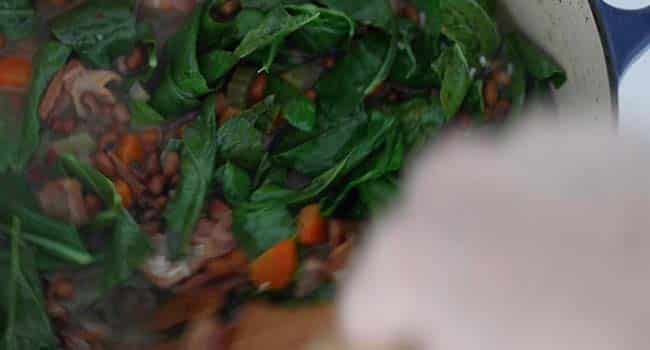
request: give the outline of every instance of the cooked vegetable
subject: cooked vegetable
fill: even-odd
[[[238,307],[254,298],[264,298],[281,303],[312,303],[329,300],[336,292],[336,278],[353,252],[360,223],[376,217],[399,196],[399,183],[406,160],[448,129],[499,125],[520,114],[528,97],[562,85],[566,79],[565,71],[517,32],[502,33],[495,20],[495,0],[205,0],[169,0],[159,1],[105,0],[38,2],[36,14],[28,0],[0,1],[0,45],[10,56],[0,57],[0,221],[0,274],[7,277],[7,288],[0,290],[0,331],[7,350],[70,348],[140,348],[153,339],[163,339],[160,348],[205,347],[209,332],[219,332],[218,346],[225,346]],[[123,319],[134,316],[149,326],[147,339],[131,334],[139,328]],[[49,281],[45,301],[40,290],[40,276]],[[32,44],[39,50],[30,62]]]
[[[10,56],[8,57],[0,58],[0,88],[19,89],[23,90],[27,89],[31,74],[31,63],[29,60],[19,57],[14,57]]]
[[[312,204],[303,208],[298,215],[297,222],[297,235],[299,243],[306,245],[315,245],[323,243],[327,241],[327,225],[325,219],[321,216],[320,206],[317,204]]]
[[[294,240],[287,240],[277,244],[271,248],[262,255],[254,260],[250,266],[250,279],[259,287],[263,289],[278,290],[282,289],[288,286],[292,279],[298,265],[298,259],[296,246]]]

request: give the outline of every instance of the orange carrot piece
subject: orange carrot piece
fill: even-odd
[[[125,134],[120,140],[118,144],[117,154],[120,159],[124,164],[129,165],[133,162],[138,161],[142,161],[144,158],[144,151],[141,139],[137,135],[133,134]]]
[[[114,185],[121,198],[123,206],[128,209],[129,208],[133,205],[133,196],[132,191],[128,184],[122,180],[116,180]]]
[[[291,282],[293,276],[298,266],[298,256],[296,246],[294,240],[286,240],[276,245],[257,258],[250,264],[249,271],[251,281],[255,283],[258,287],[262,287],[274,290],[279,290],[288,286]]]
[[[320,206],[317,204],[312,204],[303,208],[300,212],[297,219],[298,241],[304,245],[313,245],[322,244],[328,240],[327,224],[320,211]]]
[[[0,58],[0,88],[18,89],[23,90],[28,87],[31,76],[32,65],[30,61],[22,57],[11,56]]]

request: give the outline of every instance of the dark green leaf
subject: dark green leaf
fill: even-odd
[[[164,122],[165,118],[161,115],[152,107],[145,101],[131,99],[129,102],[129,106],[131,113],[132,118],[131,121],[132,125],[137,128],[144,128],[154,126],[158,126]]]
[[[534,46],[520,34],[516,33],[513,33],[510,38],[511,42],[527,70],[535,79],[542,81],[551,81],[556,88],[561,87],[567,80],[565,71],[548,56]]]
[[[36,16],[30,0],[5,0],[0,2],[0,33],[3,33],[8,39],[13,40],[21,39],[32,35],[34,29]]]
[[[361,115],[354,118],[350,118],[341,122],[338,126],[326,131],[317,137],[307,142],[285,152],[278,154],[273,157],[273,161],[280,164],[294,169],[304,174],[313,176],[321,173],[326,170],[331,168],[347,155],[350,150],[359,140],[365,132],[364,128],[367,126],[367,117]]]
[[[239,244],[244,250],[248,256],[252,259],[260,255],[278,243],[290,238],[295,235],[295,231],[294,218],[286,208],[279,204],[276,203],[265,206],[251,208],[243,207],[235,208],[233,212],[233,233]]]
[[[259,49],[266,47],[279,38],[283,38],[310,22],[319,17],[319,13],[301,14],[294,16],[289,15],[283,8],[277,8],[268,13],[264,20],[255,28],[248,32],[233,53],[238,57],[243,58],[249,55]]]
[[[496,53],[500,43],[500,37],[495,22],[475,0],[440,0],[442,27],[442,33],[446,36],[460,45],[465,53],[468,61],[473,65],[477,64],[480,56],[491,57]]]
[[[393,13],[390,4],[388,0],[321,0],[320,2],[331,8],[338,10],[346,14],[355,20],[363,23],[383,28],[389,27],[393,17]]]
[[[52,348],[56,345],[57,341],[47,315],[42,290],[37,272],[35,268],[33,255],[31,251],[24,243],[22,239],[21,222],[18,218],[12,217],[8,234],[12,243],[9,252],[0,250],[0,274],[3,278],[5,284],[0,290],[0,325],[4,325],[0,347],[5,350],[26,350]]]
[[[360,105],[371,85],[377,82],[377,77],[381,75],[382,68],[386,66],[385,61],[390,48],[389,41],[385,36],[379,33],[373,33],[362,40],[358,40],[348,54],[340,60],[334,68],[323,75],[316,85],[318,95],[319,109],[327,118],[335,120],[346,117]]]
[[[136,20],[131,7],[126,1],[90,1],[62,14],[54,20],[51,26],[52,33],[62,43],[72,48],[84,60],[101,67],[109,67],[115,58],[128,52],[133,48],[137,35]]]
[[[512,68],[512,73],[511,77],[512,81],[511,85],[505,90],[505,97],[510,101],[512,106],[510,113],[515,116],[521,114],[526,97],[526,87],[527,83],[526,74],[526,67],[513,42],[513,36],[510,35],[505,38],[503,50]]]
[[[414,6],[416,6],[424,15],[424,27],[427,33],[428,34],[436,38],[440,32],[441,28],[441,7],[440,2],[443,0],[411,0]]]
[[[254,203],[257,202],[271,202],[273,201],[282,202],[288,198],[292,198],[299,193],[295,190],[289,189],[279,185],[272,182],[267,182],[261,186],[261,187],[254,191],[250,197],[250,201]]]
[[[398,191],[397,184],[390,178],[376,180],[365,182],[359,186],[359,195],[361,203],[366,207],[370,215],[373,216],[380,210],[396,198]]]
[[[108,290],[129,278],[133,272],[148,256],[151,251],[151,245],[149,239],[140,229],[138,225],[121,203],[121,199],[112,182],[98,171],[88,164],[83,163],[68,155],[62,155],[61,160],[66,170],[82,181],[87,188],[97,194],[102,200],[107,209],[104,213],[107,217],[108,224],[112,226],[113,231],[104,255],[104,274],[105,278],[104,290]]]
[[[67,262],[75,264],[88,264],[94,259],[86,250],[77,230],[72,226],[52,219],[40,213],[38,204],[24,178],[14,175],[5,174],[0,179],[0,193],[4,193],[0,198],[0,216],[6,217],[15,216],[22,222],[23,239],[37,247],[39,252],[47,253]]]
[[[282,110],[283,116],[291,125],[300,130],[308,132],[314,130],[316,123],[316,108],[313,102],[306,97],[297,89],[282,79],[274,77],[269,77],[267,89],[269,94],[275,95],[278,102],[282,104]]]
[[[291,35],[290,39],[299,48],[308,52],[320,54],[326,53],[339,45],[346,38],[350,39],[354,36],[355,28],[355,22],[343,12],[331,9],[321,8],[311,4],[286,7],[292,12],[296,11],[300,13],[320,13],[319,17],[301,28]]]
[[[389,108],[386,113],[399,119],[400,129],[404,135],[404,141],[406,146],[409,150],[422,144],[435,135],[442,127],[446,120],[442,107],[438,98],[433,97],[429,99],[416,98],[393,107]]]
[[[440,97],[443,109],[448,120],[454,117],[460,108],[471,85],[472,79],[469,66],[462,49],[460,45],[455,45],[448,49],[444,54],[447,58],[444,72]]]
[[[169,60],[163,79],[158,87],[153,93],[151,103],[154,108],[165,115],[180,114],[198,106],[201,103],[197,100],[210,91],[206,79],[202,74],[197,56],[198,52],[197,43],[202,12],[202,7],[198,7],[187,20],[179,31],[174,34],[166,43],[164,54]]]
[[[229,162],[228,162],[216,170],[215,176],[217,183],[221,185],[225,198],[229,203],[234,204],[246,201],[249,197],[251,192],[252,186],[251,180],[249,174],[244,170]]]
[[[263,134],[255,128],[254,124],[245,118],[237,118],[229,119],[217,132],[216,141],[218,151],[217,158],[221,161],[230,161],[246,169],[254,169],[261,159],[264,153],[263,138]]]
[[[220,78],[227,74],[235,65],[239,60],[239,58],[229,51],[219,50],[215,50],[203,55],[199,59],[200,70],[203,72],[205,78],[209,84],[213,84]]]
[[[170,256],[177,258],[185,254],[195,225],[198,220],[211,181],[217,147],[214,141],[217,133],[216,110],[216,98],[212,96],[205,101],[198,119],[185,130],[183,140],[183,148],[181,154],[181,182],[164,213],[167,225],[167,238]]]
[[[22,170],[27,164],[39,145],[39,133],[40,119],[38,115],[38,111],[41,99],[48,85],[50,80],[66,62],[70,54],[70,50],[67,46],[54,42],[47,42],[40,48],[33,61],[34,71],[33,70],[25,110],[25,117],[23,121],[20,143],[13,167],[15,171]]]

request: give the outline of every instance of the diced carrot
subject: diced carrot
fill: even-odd
[[[250,278],[258,287],[264,287],[273,290],[279,290],[288,286],[291,282],[293,276],[298,266],[298,258],[296,246],[294,240],[286,240],[276,245],[257,258],[251,263],[249,268]]]
[[[327,241],[328,237],[327,228],[327,224],[320,211],[320,206],[317,204],[312,204],[303,208],[300,212],[297,219],[298,233],[298,241],[304,245],[314,245],[321,244]]]
[[[115,183],[115,187],[121,198],[123,206],[128,209],[129,208],[133,205],[133,196],[132,191],[128,184],[122,180],[116,180]]]
[[[124,164],[129,165],[133,162],[138,161],[142,161],[144,157],[144,152],[141,140],[137,135],[133,134],[125,134],[120,140],[118,144],[117,154],[120,159]]]
[[[28,87],[31,76],[31,62],[25,58],[13,56],[0,58],[0,88],[19,89],[23,90]]]

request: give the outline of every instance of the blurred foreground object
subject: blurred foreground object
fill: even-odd
[[[402,340],[415,345],[413,349],[464,350],[548,350],[642,350],[650,343],[650,223],[650,145],[647,141],[620,137],[612,129],[597,129],[586,124],[557,123],[553,118],[546,116],[499,134],[467,137],[452,136],[416,159],[400,205],[377,221],[344,289],[339,309],[344,333],[356,349],[381,349]]]

